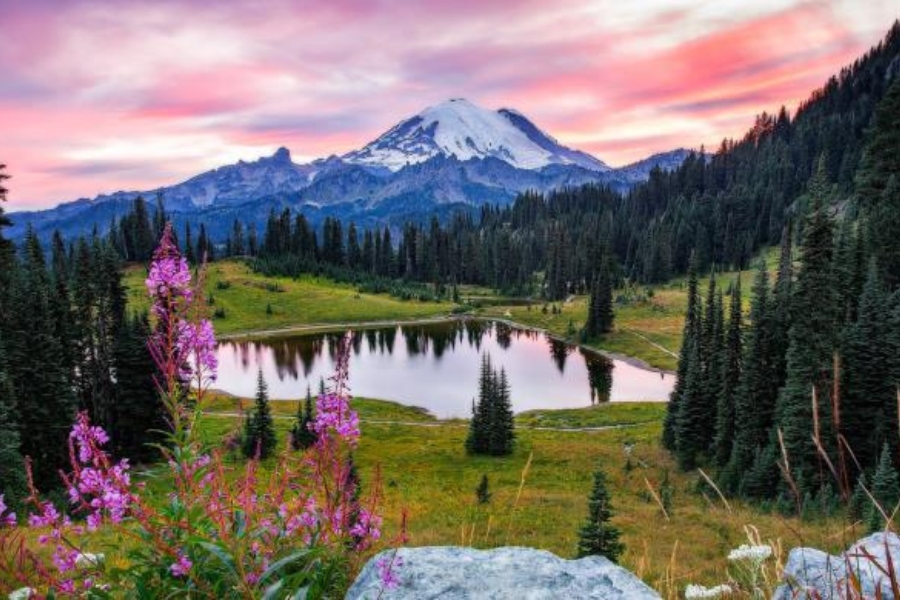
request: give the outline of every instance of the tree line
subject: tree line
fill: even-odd
[[[839,504],[858,504],[867,481],[873,483],[874,496],[890,514],[900,494],[897,484],[900,377],[900,163],[900,79],[895,79],[876,112],[855,178],[855,191],[848,202],[838,203],[842,182],[832,180],[824,153],[801,201],[812,208],[794,234],[790,225],[785,228],[774,283],[765,264],[759,266],[752,287],[748,324],[743,326],[738,285],[730,293],[729,320],[722,318],[725,304],[712,275],[704,303],[698,290],[698,260],[694,258],[688,281],[688,305],[676,385],[669,405],[663,440],[685,470],[701,465],[715,467],[721,487],[734,495],[774,502],[786,510],[828,509]],[[870,524],[878,529],[884,520],[870,510]],[[791,249],[794,237],[801,239],[796,257]]]

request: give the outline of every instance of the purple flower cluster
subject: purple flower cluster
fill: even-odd
[[[380,580],[384,588],[390,590],[396,589],[401,583],[395,569],[403,565],[403,559],[394,551],[392,557],[384,556],[377,561],[377,566]]]
[[[105,514],[109,519],[113,523],[121,523],[134,499],[130,489],[129,463],[126,459],[112,465],[108,456],[100,447],[109,441],[108,436],[102,428],[91,425],[86,412],[79,412],[70,435],[70,441],[77,451],[78,462],[72,461],[75,472],[67,479],[69,499],[73,505],[79,505],[90,512],[87,517],[88,530],[94,531],[102,522]]]
[[[191,273],[186,259],[182,257],[175,243],[171,226],[168,222],[154,254],[148,276],[145,282],[149,295],[154,301],[153,309],[156,316],[162,319],[166,318],[171,307],[181,299],[188,303],[193,299],[193,291],[191,287]]]
[[[381,517],[372,513],[365,508],[361,507],[357,516],[356,521],[352,526],[350,530],[350,534],[353,539],[357,541],[356,550],[364,550],[368,548],[381,537],[381,533],[380,529],[382,521]]]
[[[178,328],[178,338],[176,342],[176,351],[179,356],[185,358],[180,367],[180,375],[183,380],[187,380],[194,376],[200,378],[202,384],[215,381],[218,364],[215,352],[216,343],[214,330],[210,320],[204,319],[196,324],[185,321],[180,322]]]
[[[15,512],[9,511],[5,501],[4,494],[0,493],[0,526],[4,526],[14,527],[17,523],[17,517]]]
[[[184,577],[188,575],[193,565],[192,561],[183,553],[179,552],[176,560],[170,567],[170,571],[174,577]]]
[[[316,403],[316,416],[310,427],[318,434],[320,440],[326,436],[335,436],[347,440],[350,444],[355,446],[360,435],[358,414],[350,408],[349,398],[335,393],[326,393],[318,397]]]

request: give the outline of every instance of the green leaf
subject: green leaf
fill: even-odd
[[[285,567],[297,561],[310,553],[309,549],[302,549],[294,552],[272,563],[260,577],[259,581],[261,583],[279,572]]]
[[[266,589],[262,597],[262,600],[272,600],[278,596],[282,590],[284,586],[284,580],[279,580],[267,588]]]
[[[198,545],[205,549],[222,562],[236,578],[239,578],[234,559],[226,550],[219,546],[209,542],[199,541]]]

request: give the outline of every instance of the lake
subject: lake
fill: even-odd
[[[517,413],[525,410],[586,407],[599,402],[634,401],[667,401],[675,376],[644,368],[557,340],[543,333],[513,327],[503,323],[477,320],[456,320],[447,322],[354,330],[350,366],[350,384],[353,395],[390,400],[409,405],[423,407],[439,418],[470,417],[473,398],[477,396],[477,381],[483,353],[488,353],[495,368],[505,368],[510,383],[513,409]],[[295,399],[304,397],[308,385],[317,394],[320,380],[331,375],[340,333],[315,333],[249,341],[223,341],[218,345],[219,375],[215,387],[238,396],[251,397],[255,394],[257,369],[261,369],[272,399]]]

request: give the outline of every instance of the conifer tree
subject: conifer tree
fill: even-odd
[[[51,289],[43,252],[34,231],[30,229],[26,235],[23,260],[13,292],[12,315],[6,348],[9,373],[18,406],[20,431],[28,433],[21,438],[22,455],[32,457],[35,482],[39,488],[47,489],[59,484],[58,470],[68,464],[67,438],[75,413],[76,403],[70,382],[72,374],[65,369],[63,351],[56,335],[50,299]]]
[[[832,426],[831,401],[831,373],[836,340],[835,330],[836,310],[834,283],[832,275],[833,227],[820,198],[816,195],[814,209],[806,224],[801,252],[802,266],[798,274],[793,299],[793,314],[787,357],[787,380],[779,395],[776,411],[776,428],[781,430],[794,477],[801,492],[815,491],[824,481],[819,481],[819,455],[813,439],[814,434],[835,463],[833,452],[835,438]],[[811,193],[823,188],[823,161],[820,160],[819,173],[810,184]],[[817,413],[813,413],[812,391],[815,386]]]
[[[663,444],[667,449],[674,451],[676,447],[676,430],[685,389],[687,378],[687,374],[691,367],[690,360],[694,340],[699,334],[701,310],[698,292],[697,269],[697,262],[696,257],[692,255],[688,276],[687,309],[683,331],[682,343],[679,356],[676,381],[667,406],[663,432]]]
[[[872,252],[888,286],[892,291],[900,282],[900,161],[897,157],[900,146],[900,80],[896,77],[876,109],[868,141],[857,174],[857,188],[863,208],[868,216],[869,234]]]
[[[846,326],[843,344],[840,408],[841,431],[859,463],[863,465],[875,464],[881,445],[890,441],[891,447],[896,447],[896,416],[895,388],[889,377],[885,376],[885,365],[891,361],[887,351],[887,317],[880,273],[874,261],[870,265],[858,306],[856,321]]]
[[[3,349],[3,340],[0,336],[0,489],[4,495],[6,503],[11,506],[15,506],[27,496],[27,487],[25,477],[25,467],[21,451],[21,444],[18,421],[16,413],[16,404],[11,383],[6,373],[6,364]]]
[[[714,447],[716,464],[720,467],[724,467],[730,459],[735,432],[735,398],[741,374],[742,360],[742,305],[740,276],[738,277],[732,289],[730,296],[729,318],[725,343],[725,352],[721,384],[717,399],[716,420]]]
[[[882,450],[878,464],[873,477],[871,490],[872,496],[877,503],[878,507],[870,504],[867,514],[867,523],[870,531],[874,532],[884,530],[886,523],[881,511],[890,517],[894,515],[900,498],[900,480],[892,462],[890,449],[886,444]]]
[[[588,499],[588,517],[579,532],[579,539],[577,547],[577,558],[595,555],[603,556],[615,563],[624,550],[624,546],[620,541],[620,531],[609,522],[614,514],[611,504],[610,496],[606,486],[606,478],[604,472],[599,468],[594,472],[592,489]]]
[[[700,339],[695,338],[685,341],[688,345],[687,363],[688,369],[686,374],[675,427],[675,455],[681,470],[691,470],[698,466],[698,462],[707,448],[704,443],[710,432],[705,429],[707,419],[703,370],[700,351]]]
[[[489,503],[492,495],[489,489],[489,483],[487,475],[483,474],[479,484],[476,489],[476,496],[478,504],[485,504]]]
[[[292,429],[291,434],[291,445],[294,450],[299,450],[311,447],[317,440],[317,435],[311,428],[314,418],[313,401],[310,388],[308,386],[306,396],[304,402],[298,403],[298,407],[295,425]]]
[[[249,416],[246,422],[243,440],[243,452],[245,457],[250,458],[266,459],[274,453],[277,441],[270,409],[266,383],[261,370],[258,371],[257,390],[253,412]]]
[[[511,454],[513,450],[514,440],[514,416],[512,408],[509,384],[505,369],[501,369],[498,377],[496,372],[492,373],[494,397],[491,404],[489,431],[489,453],[496,456],[501,456]]]
[[[152,445],[161,442],[168,427],[165,417],[165,410],[160,396],[156,391],[153,374],[156,367],[146,343],[152,329],[145,312],[127,319],[118,330],[112,353],[115,366],[115,400],[110,408],[108,425],[114,456],[126,457],[135,462],[148,462],[159,458],[159,451]]]

